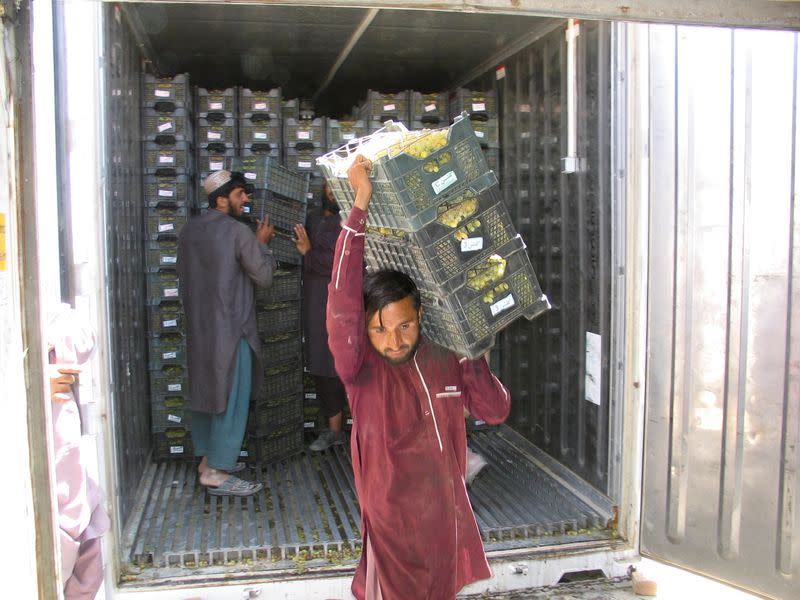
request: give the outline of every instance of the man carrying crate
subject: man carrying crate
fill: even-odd
[[[181,292],[187,323],[187,352],[189,371],[189,406],[192,411],[192,438],[196,455],[203,457],[199,466],[200,481],[212,495],[246,496],[256,493],[263,487],[261,483],[248,482],[231,474],[244,467],[237,462],[245,432],[251,395],[258,387],[260,374],[260,342],[257,334],[253,286],[270,286],[276,265],[269,249],[264,247],[275,236],[274,227],[267,221],[258,223],[255,236],[247,225],[237,220],[248,200],[245,179],[241,174],[224,171],[209,174],[204,183],[204,191],[208,194],[209,210],[186,223],[180,234],[178,248],[178,268]]]
[[[327,307],[329,343],[339,376],[345,384],[354,421],[351,436],[351,451],[355,480],[361,508],[363,554],[351,588],[358,600],[452,600],[463,586],[491,575],[465,485],[467,450],[463,410],[493,425],[504,421],[510,409],[510,394],[491,372],[485,359],[468,360],[429,342],[421,334],[420,294],[413,280],[398,271],[379,271],[363,277],[366,220],[372,192],[368,161],[358,155],[347,173],[356,200],[337,242]]]

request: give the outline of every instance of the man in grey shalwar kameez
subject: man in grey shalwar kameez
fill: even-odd
[[[245,223],[234,218],[242,215],[244,205],[248,202],[246,182],[241,174],[218,170],[205,178],[204,187],[209,199],[209,211],[189,220],[180,233],[178,248],[178,267],[182,299],[187,323],[187,352],[189,372],[189,406],[192,411],[192,436],[195,454],[203,457],[198,469],[201,484],[207,486],[210,494],[245,496],[260,491],[262,484],[245,481],[231,474],[243,466],[237,462],[245,431],[251,394],[256,391],[260,382],[260,343],[257,333],[254,303],[254,284],[263,287],[271,285],[275,262],[267,245],[274,236],[274,227],[267,222],[258,222],[255,235]]]

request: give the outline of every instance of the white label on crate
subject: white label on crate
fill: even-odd
[[[168,421],[176,423],[180,423],[182,422],[182,418],[178,415],[168,414],[167,419]]]
[[[170,446],[170,453],[173,454],[180,454],[184,453],[184,446],[180,445],[182,446]]]
[[[342,139],[345,140],[351,140],[355,139],[355,133],[353,132],[349,133],[343,133],[342,135]]]
[[[520,136],[522,140],[523,139],[529,139],[530,137],[530,131],[523,131]]]
[[[309,161],[298,161],[298,168],[311,168],[313,164]]]
[[[496,80],[500,80],[506,77],[506,66],[502,65],[496,68]]]
[[[175,384],[168,384],[167,389],[168,387],[168,391],[173,392],[182,391],[182,384],[178,383],[173,383]]]
[[[254,139],[261,140],[267,140],[268,136],[267,132],[263,132],[258,131],[254,132]]]
[[[161,197],[167,197],[171,198],[174,197],[174,193],[172,190],[166,189],[159,189],[158,192],[158,196]]]
[[[244,206],[243,208],[243,212],[247,214],[250,214],[251,212],[251,207],[249,206]]]
[[[475,238],[471,238],[465,239],[461,241],[461,252],[471,252],[483,249],[483,237],[479,237]]]
[[[313,429],[315,426],[315,422],[313,421],[307,421],[305,422],[304,423],[304,428]]]
[[[313,200],[314,195],[313,192],[309,192],[306,194],[306,198],[309,200]]]
[[[171,96],[171,90],[160,89],[156,89],[155,92],[155,96],[158,97],[163,98],[167,98]]]
[[[600,335],[587,331],[586,336],[585,359],[585,399],[590,402],[599,406],[601,401],[601,387],[602,365],[601,361],[602,349],[601,343],[602,339]]]
[[[159,158],[159,163],[164,164],[174,164],[176,158],[172,155],[160,155]]]
[[[436,109],[437,107],[438,106],[434,103],[431,103],[424,106],[425,113],[426,112],[430,112]]]
[[[396,108],[395,104],[388,104],[383,106],[383,110],[386,111],[391,111],[396,109]]]
[[[475,425],[477,426],[481,426],[487,423],[483,420],[480,420],[476,419],[475,421]]]
[[[478,130],[476,130],[475,133],[476,136],[480,138],[484,138],[485,136],[485,132]]]
[[[173,128],[173,123],[171,122],[162,122],[158,127],[158,131],[162,133]]]
[[[249,180],[253,180],[257,179],[257,173],[253,172],[245,172],[244,175],[245,178]]]
[[[265,102],[255,102],[253,106],[254,110],[266,110],[267,108],[267,103]]]
[[[353,420],[352,418],[348,418],[346,421],[346,424],[352,426],[353,422]]]
[[[515,302],[512,294],[509,295],[495,303],[490,306],[490,309],[492,316],[497,316],[501,312],[510,308],[514,306]]]
[[[212,131],[208,131],[207,134],[207,139],[212,140],[218,140],[222,139],[222,134],[219,132]]]
[[[521,113],[530,113],[531,111],[531,105],[529,104],[519,104],[518,107],[518,111]]]
[[[213,101],[209,102],[209,108],[213,110],[222,110],[223,108],[223,103],[218,101]]]
[[[317,394],[313,392],[308,392],[304,394],[304,397],[307,399],[315,399],[317,398]]]
[[[164,289],[164,297],[178,297],[178,289],[176,288],[166,288],[168,289]]]
[[[170,320],[166,320],[162,321],[162,327],[166,328],[171,327],[177,327],[178,324],[176,319],[168,319]]]
[[[432,187],[434,191],[437,195],[457,181],[457,174],[453,171],[451,171],[446,174],[433,182]]]
[[[160,223],[158,227],[158,231],[161,232],[171,231],[174,230],[174,223]]]
[[[485,103],[473,103],[472,106],[472,111],[485,111],[486,107]]]
[[[246,450],[241,450],[239,456],[243,458],[245,458],[249,457],[249,452]]]
[[[216,171],[223,170],[224,164],[223,162],[210,162],[209,164],[211,172],[212,171]]]
[[[309,131],[298,131],[297,134],[297,139],[302,140],[309,140],[311,139],[311,135]]]
[[[178,359],[177,358],[177,352],[175,351],[170,351],[162,353],[162,360]]]
[[[177,262],[177,257],[175,256],[162,256],[161,261],[162,264],[176,264]]]

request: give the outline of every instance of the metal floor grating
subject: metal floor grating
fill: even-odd
[[[257,566],[259,570],[290,567],[300,561],[317,559],[328,564],[345,564],[355,561],[360,553],[359,511],[348,450],[342,445],[322,453],[309,453],[244,474],[264,482],[265,489],[250,498],[208,496],[197,481],[196,463],[174,462],[151,465],[145,476],[136,506],[124,534],[123,561],[129,574],[149,568],[195,569],[206,567]],[[574,542],[577,536],[609,537],[605,525],[612,516],[612,502],[506,426],[469,433],[469,445],[486,458],[489,464],[471,486],[470,495],[487,550],[557,543],[561,535]]]

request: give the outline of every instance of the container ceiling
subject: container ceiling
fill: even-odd
[[[312,97],[321,87],[338,58],[369,11],[365,9],[341,8],[235,5],[126,3],[133,25],[149,47],[154,72],[164,75],[189,72],[193,83],[210,89],[242,85],[255,89],[283,88],[284,97]],[[319,113],[334,116],[344,115],[363,98],[365,90],[372,89],[388,92],[412,89],[428,92],[447,90],[460,81],[476,67],[516,41],[547,25],[557,26],[560,20],[537,17],[424,11],[378,10],[316,103]]]

